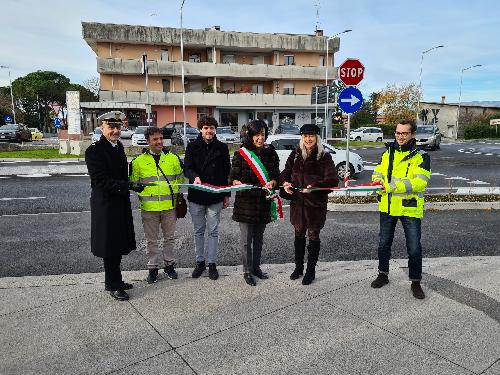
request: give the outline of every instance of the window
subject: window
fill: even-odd
[[[235,63],[235,56],[233,55],[223,55],[223,64],[226,64]]]
[[[226,92],[235,92],[235,83],[230,81],[228,82],[223,82],[223,90]]]
[[[294,65],[294,55],[284,55],[284,64],[287,65]]]
[[[283,86],[284,86],[283,93],[283,95],[293,95],[294,93],[294,85],[293,83],[285,82]]]
[[[264,56],[254,56],[253,59],[253,64],[264,64]]]
[[[163,92],[170,92],[170,80],[166,79],[162,79],[162,82]]]
[[[213,111],[211,107],[197,107],[197,119],[199,120],[201,117],[206,116],[213,116]]]
[[[203,85],[201,81],[190,81],[189,85],[190,87],[190,92],[202,92],[202,89]]]
[[[325,55],[320,55],[319,64],[319,66],[325,66]]]
[[[198,53],[190,53],[189,56],[189,62],[197,63],[201,62],[201,55]]]
[[[252,84],[252,93],[263,93],[263,86],[264,88],[263,84]]]
[[[163,61],[168,62],[169,60],[169,53],[168,49],[162,49],[161,52],[161,61]]]

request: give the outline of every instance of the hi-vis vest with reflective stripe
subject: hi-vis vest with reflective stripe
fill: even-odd
[[[392,143],[382,156],[381,164],[377,165],[372,176],[372,181],[379,181],[383,182],[387,193],[379,195],[379,208],[380,212],[388,213],[392,216],[403,216],[421,218],[424,216],[424,192],[431,175],[429,155],[425,152],[415,148],[408,151],[400,151],[393,148],[394,156],[391,182],[388,181],[388,174],[390,151],[393,146]]]
[[[157,183],[159,186],[147,186],[141,193],[137,193],[141,204],[141,209],[148,211],[160,211],[173,209],[176,201],[172,201],[172,195],[169,186],[164,177],[158,168],[153,157],[149,152],[146,152],[132,160],[129,180],[133,182],[152,183]],[[166,154],[162,152],[160,157],[159,166],[171,184],[185,183],[182,169],[177,155],[170,153]],[[171,185],[174,199],[180,188],[178,185]]]

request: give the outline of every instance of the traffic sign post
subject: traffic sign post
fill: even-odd
[[[365,69],[363,65],[359,60],[350,58],[344,61],[338,68],[338,75],[340,80],[347,86],[355,86],[359,84],[363,80],[364,76],[364,71]]]
[[[13,121],[13,117],[9,115],[5,115],[4,118],[4,122],[7,123],[12,123]]]
[[[54,126],[57,130],[58,129],[61,127],[61,119],[57,117],[55,118],[54,119]]]

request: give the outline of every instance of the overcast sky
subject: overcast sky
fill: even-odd
[[[359,58],[365,66],[365,80],[359,85],[364,94],[380,90],[389,83],[418,83],[421,56],[423,51],[441,44],[446,46],[428,53],[424,56],[422,87],[425,101],[439,101],[443,94],[448,102],[458,102],[460,73],[463,68],[477,64],[484,66],[466,71],[463,76],[462,101],[479,101],[500,100],[500,23],[498,19],[500,4],[497,0],[422,0],[418,1],[374,0],[320,0],[319,5],[319,26],[328,37],[349,28],[354,31],[341,36],[341,49],[335,56],[335,66],[348,57]],[[81,21],[180,27],[179,10],[180,0],[118,1],[84,0],[0,0],[2,15],[2,31],[0,35],[0,65],[11,66],[13,79],[36,70],[52,70],[66,75],[72,82],[79,83],[97,74],[95,55],[82,38]],[[315,0],[185,0],[183,22],[185,28],[202,28],[218,25],[225,31],[274,32],[313,34],[317,21]],[[8,70],[0,69],[0,85],[8,85]]]

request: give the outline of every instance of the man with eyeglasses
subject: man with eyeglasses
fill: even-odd
[[[372,288],[380,288],[389,283],[388,277],[392,243],[397,222],[401,221],[405,233],[408,258],[409,278],[411,282],[411,290],[415,298],[424,299],[425,295],[420,284],[422,276],[421,220],[424,215],[424,192],[431,176],[430,157],[426,152],[417,148],[416,141],[416,123],[412,120],[403,120],[396,126],[395,141],[386,145],[387,149],[383,154],[380,163],[376,167],[372,176],[372,180],[381,182],[384,186],[378,197],[380,216],[380,225],[378,255],[379,261],[377,278],[371,283]]]
[[[91,250],[94,255],[103,259],[105,276],[105,288],[115,300],[124,301],[129,299],[129,295],[124,291],[133,288],[132,284],[123,282],[120,267],[122,256],[128,254],[136,248],[135,236],[129,190],[139,192],[143,190],[146,185],[128,181],[128,164],[122,143],[119,141],[122,123],[125,118],[125,114],[119,111],[112,111],[101,115],[98,119],[102,132],[101,138],[86,150],[85,159],[91,181],[91,196],[90,200],[91,212]]]

